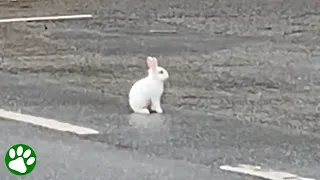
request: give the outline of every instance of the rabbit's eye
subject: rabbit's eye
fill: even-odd
[[[159,73],[162,74],[163,74],[163,70],[160,70]]]

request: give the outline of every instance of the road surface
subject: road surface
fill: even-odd
[[[99,92],[87,92],[78,88],[65,84],[49,82],[39,77],[37,79],[24,76],[17,76],[1,74],[1,107],[5,109],[41,117],[52,118],[75,125],[79,125],[98,130],[101,134],[76,136],[70,133],[65,133],[3,119],[1,121],[1,156],[4,156],[5,150],[15,143],[25,143],[33,147],[37,154],[38,158],[36,169],[24,179],[99,179],[221,179],[228,179],[232,180],[248,178],[219,170],[219,166],[224,164],[235,165],[239,163],[253,164],[294,173],[307,177],[319,178],[320,174],[315,167],[319,166],[319,139],[310,134],[303,134],[251,123],[242,123],[234,120],[220,119],[200,113],[177,111],[173,111],[164,106],[166,113],[162,115],[153,114],[149,117],[141,115],[130,115],[125,107],[118,107],[121,102],[118,98],[111,99],[106,98]],[[0,168],[3,179],[17,179],[4,168]]]
[[[0,155],[4,156],[5,152],[11,145],[22,142],[31,145],[36,151],[38,158],[36,169],[28,176],[21,178],[11,175],[4,166],[0,170],[3,179],[154,179],[247,179],[251,178],[219,170],[219,165],[253,164],[294,173],[302,176],[320,179],[317,169],[320,164],[320,105],[320,52],[319,39],[320,5],[317,0],[299,1],[270,0],[266,1],[251,0],[237,1],[178,0],[166,1],[143,0],[101,1],[68,0],[50,1],[29,1],[20,0],[0,2],[0,18],[9,18],[27,16],[60,15],[89,13],[95,16],[90,20],[81,20],[0,24],[0,83],[0,108],[61,121],[98,130],[101,134],[79,136],[20,123],[6,119],[1,119]],[[147,116],[131,115],[127,100],[127,94],[132,83],[146,74],[145,59],[149,54],[158,57],[160,65],[167,69],[170,75],[163,101],[164,114]],[[154,33],[155,30],[163,31],[168,33]]]

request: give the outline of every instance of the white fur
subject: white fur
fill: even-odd
[[[164,68],[160,67],[157,66],[157,61],[155,58],[151,59],[149,59],[153,57],[148,57],[148,63],[149,68],[148,72],[148,76],[144,78],[139,80],[135,83],[133,85],[129,93],[129,103],[132,110],[136,113],[149,114],[150,112],[148,109],[147,102],[151,101],[151,110],[155,111],[158,113],[162,113],[163,111],[161,107],[161,97],[163,93],[164,89],[164,82],[169,76],[167,72]],[[162,73],[159,72],[162,71]]]

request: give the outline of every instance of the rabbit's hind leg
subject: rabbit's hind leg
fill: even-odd
[[[150,114],[150,111],[148,109],[145,108],[141,109],[133,110],[136,112],[134,113],[146,114]]]
[[[133,99],[129,100],[129,103],[131,108],[135,113],[146,114],[150,114],[150,110],[149,112],[147,105],[146,107],[146,103],[143,100],[139,99],[131,100]]]

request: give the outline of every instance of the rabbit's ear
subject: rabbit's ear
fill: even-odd
[[[150,55],[147,59],[147,64],[150,69],[154,71],[156,70],[157,66],[157,59],[154,57],[150,57]]]
[[[158,67],[158,62],[156,58],[154,57],[153,56],[153,61],[156,67]]]

